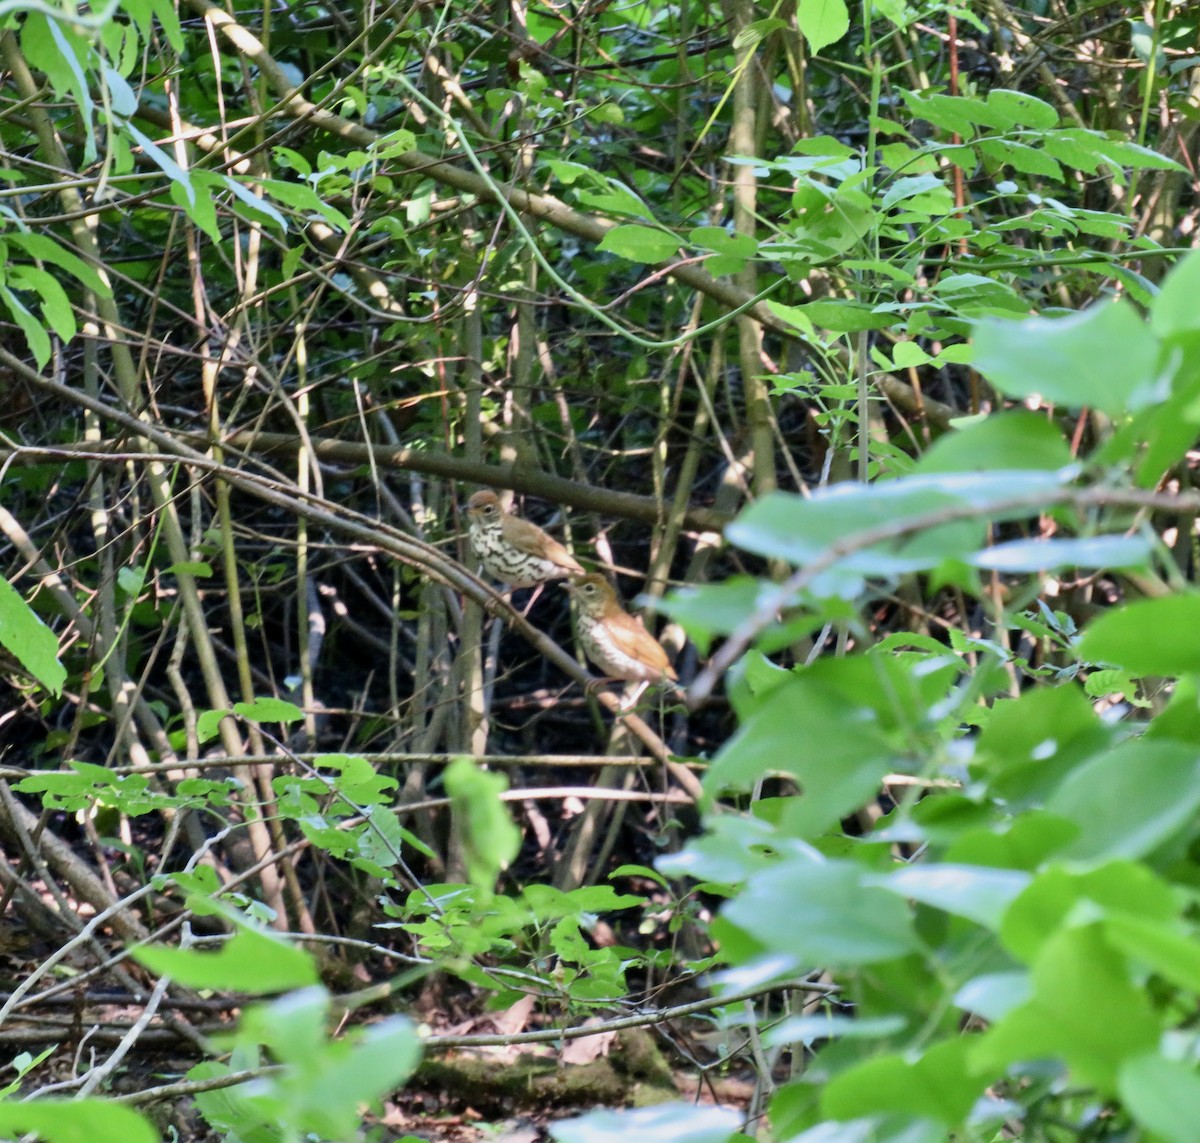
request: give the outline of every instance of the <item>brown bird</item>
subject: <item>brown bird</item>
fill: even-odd
[[[580,611],[578,626],[579,640],[586,656],[606,677],[631,682],[674,682],[678,677],[661,645],[645,628],[640,619],[628,614],[619,603],[614,589],[600,574],[592,573],[574,577],[564,586],[578,603]]]
[[[551,580],[584,574],[584,570],[565,548],[536,525],[526,520],[504,513],[498,496],[493,490],[484,489],[473,494],[468,501],[469,537],[472,549],[487,573],[504,583],[516,588],[529,587]]]

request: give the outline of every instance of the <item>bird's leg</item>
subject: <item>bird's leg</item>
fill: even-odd
[[[620,705],[620,713],[626,713],[635,708],[638,701],[650,685],[648,680],[642,680],[627,695],[623,696]]]
[[[503,584],[498,589],[485,581],[490,589],[483,607],[485,612],[491,619],[500,618],[503,605],[507,602],[511,607],[511,593],[504,590]]]
[[[533,606],[539,598],[545,587],[545,583],[540,583],[535,586],[529,599],[521,612],[522,618],[527,618]]]
[[[593,698],[602,690],[610,686],[615,682],[620,681],[601,676],[598,678],[591,678],[585,685],[585,696],[589,698]]]

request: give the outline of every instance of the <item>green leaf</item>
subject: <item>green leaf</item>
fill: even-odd
[[[41,323],[6,285],[0,284],[0,297],[5,303],[12,316],[25,334],[26,340],[39,368],[43,367],[49,359],[51,351],[50,339]]]
[[[1043,131],[1055,127],[1059,121],[1059,114],[1053,105],[1026,93],[1012,90],[997,88],[988,93],[986,104],[989,110],[1001,115],[1007,125],[1020,125]]]
[[[49,1098],[30,1102],[0,1102],[0,1133],[12,1138],[34,1132],[46,1143],[159,1143],[161,1137],[148,1120],[134,1110],[109,1100],[93,1099],[58,1101]]]
[[[23,249],[33,258],[56,265],[76,278],[91,291],[101,297],[111,297],[111,290],[96,269],[73,252],[66,249],[48,235],[14,231],[5,235],[8,243]]]
[[[1016,1061],[1049,1058],[1063,1060],[1070,1068],[1074,1081],[1094,1085],[1109,1093],[1115,1090],[1118,1072],[1128,1057],[1154,1049],[1159,1037],[1159,1021],[1145,992],[1131,980],[1125,960],[1104,942],[1100,924],[1059,930],[1049,935],[1033,967],[1034,998],[1027,1004],[1010,1011],[977,1041],[968,1056],[973,1066],[983,1071],[1003,1068]]]
[[[977,145],[980,152],[997,163],[1007,164],[1017,171],[1026,174],[1041,176],[1058,181],[1063,180],[1063,171],[1057,162],[1043,151],[1012,140],[990,138],[979,141]]]
[[[789,1135],[786,1143],[947,1143],[948,1136],[945,1125],[939,1121],[905,1116],[875,1116],[858,1118],[834,1123],[823,1122],[796,1135]]]
[[[507,778],[501,774],[493,774],[480,769],[470,758],[460,757],[450,764],[445,771],[445,784],[452,798],[454,811],[462,820],[462,838],[472,882],[481,889],[491,892],[498,874],[507,867],[519,851],[521,836],[499,794],[508,788]]]
[[[955,1006],[966,1012],[978,1015],[993,1023],[1020,1005],[1028,1003],[1031,998],[1031,985],[1028,973],[1015,971],[983,974],[970,980],[955,993],[953,999]]]
[[[776,589],[777,585],[744,576],[735,576],[720,583],[681,587],[656,604],[656,611],[681,624],[703,654],[709,647],[713,635],[729,635],[754,612],[762,599]],[[819,619],[813,626],[819,626]]]
[[[1193,821],[1200,804],[1200,756],[1192,746],[1172,741],[1129,740],[1072,770],[1047,802],[1046,810],[1079,824],[1082,833],[1063,851],[1069,856],[1084,859],[1145,856]]]
[[[1150,566],[1153,548],[1145,536],[1110,535],[1078,539],[1036,539],[1011,541],[995,545],[971,557],[969,561],[973,566],[1010,573],[1025,572],[1043,572],[1061,568],[1133,568]]]
[[[801,311],[815,326],[838,332],[857,332],[888,327],[894,323],[894,315],[876,312],[869,304],[846,301],[815,301],[802,306]]]
[[[282,213],[264,197],[253,192],[235,177],[205,170],[193,170],[192,176],[197,185],[202,185],[211,189],[225,189],[250,209],[265,216],[277,224],[282,231],[288,231],[288,224]]]
[[[37,293],[42,314],[61,341],[68,342],[75,336],[77,329],[74,315],[67,295],[59,281],[47,271],[30,265],[11,265],[9,269],[9,283],[15,288],[30,290]]]
[[[131,950],[131,955],[156,974],[169,976],[188,987],[240,991],[258,994],[289,990],[316,983],[318,979],[315,963],[307,952],[243,923],[231,939],[223,944],[216,953],[157,945],[138,947]]]
[[[912,953],[919,947],[906,904],[897,895],[865,883],[866,869],[851,861],[818,861],[802,857],[788,857],[753,875],[739,895],[722,908],[722,919],[754,938],[766,955],[787,958],[795,965],[852,966],[889,960]]]
[[[918,461],[914,471],[918,474],[999,470],[1033,469],[1056,470],[1068,466],[1073,460],[1069,446],[1059,428],[1048,417],[1026,410],[1009,410],[989,415],[983,420],[941,436]]]
[[[421,1039],[413,1023],[403,1016],[392,1016],[368,1026],[344,1041],[330,1043],[320,1057],[304,1069],[298,1084],[285,1086],[284,1091],[296,1091],[291,1106],[304,1113],[296,1118],[312,1131],[331,1139],[351,1139],[358,1136],[362,1107],[400,1086],[415,1070],[421,1054]]]
[[[67,673],[58,658],[58,639],[33,611],[7,580],[0,577],[0,645],[17,658],[23,668],[56,697],[60,695]]]
[[[982,866],[941,864],[930,863],[910,866],[892,873],[863,878],[863,883],[878,886],[905,898],[910,898],[952,914],[964,917],[992,930],[998,930],[1005,913],[1014,900],[1025,890],[1031,880],[1028,874],[1017,870],[991,869]]]
[[[259,722],[278,722],[289,723],[303,720],[304,712],[294,704],[285,700],[267,697],[253,699],[249,702],[239,702],[234,704],[233,711],[250,721]]]
[[[1049,496],[1066,479],[1062,473],[1002,471],[983,474],[965,473],[912,476],[868,485],[849,481],[819,489],[808,499],[785,493],[772,493],[756,501],[726,528],[726,539],[747,551],[803,565],[838,551],[845,551],[837,567],[868,575],[889,575],[933,568],[946,559],[965,557],[983,546],[983,519],[994,512],[999,517],[1034,513],[1040,492]],[[859,536],[868,537],[878,529],[893,532],[907,520],[926,522],[927,532],[913,541],[903,538],[882,540],[861,549],[850,550],[850,542]],[[1007,501],[1029,496],[1028,509],[999,508]],[[929,526],[940,515],[963,518],[949,525]]]
[[[1193,250],[1183,257],[1172,269],[1163,282],[1160,291],[1150,305],[1150,324],[1154,332],[1163,338],[1200,330],[1200,308],[1195,304],[1200,292],[1200,251]]]
[[[763,1043],[768,1047],[801,1043],[810,1048],[817,1041],[843,1038],[848,1039],[885,1037],[903,1031],[905,1023],[902,1017],[895,1015],[871,1018],[853,1017],[826,1012],[818,1015],[789,1017],[762,1032]]]
[[[1090,623],[1080,640],[1079,653],[1085,660],[1124,668],[1136,675],[1178,676],[1185,673],[1200,671],[1200,640],[1195,636],[1200,622],[1200,594],[1181,594],[1133,602],[1123,607],[1109,610]]]
[[[1149,328],[1129,302],[1100,303],[1071,317],[1050,319],[1035,317],[1016,322],[990,317],[974,324],[975,365],[1003,394],[1021,398],[1037,396],[1044,400],[1076,408],[1091,406],[1115,416],[1162,401],[1169,394],[1169,383],[1158,372],[1159,345]]]
[[[826,47],[842,38],[849,29],[849,15],[845,0],[799,0],[796,9],[796,21],[812,52],[819,53]]]
[[[196,195],[190,175],[177,164],[174,159],[130,122],[124,122],[123,127],[136,141],[146,155],[172,182],[180,184],[183,188],[188,204],[193,207],[196,205]]]
[[[1180,931],[1180,926],[1142,917],[1120,915],[1109,917],[1105,923],[1106,936],[1112,946],[1190,992],[1200,992],[1200,949],[1193,933]]]
[[[776,30],[786,29],[788,25],[785,21],[777,18],[769,18],[756,21],[742,28],[734,38],[733,45],[736,51],[751,50],[766,37]]]
[[[592,1112],[584,1117],[552,1124],[549,1129],[551,1136],[561,1143],[630,1143],[635,1140],[639,1143],[728,1143],[736,1134],[741,1121],[741,1115],[731,1110],[678,1102],[630,1110]]]
[[[607,232],[598,246],[599,250],[611,252],[630,261],[653,264],[666,260],[675,255],[681,244],[678,238],[662,230],[633,224],[623,224],[614,227]]]
[[[1195,1067],[1179,1060],[1167,1059],[1152,1051],[1124,1061],[1117,1081],[1119,1094],[1132,1115],[1146,1130],[1169,1143],[1194,1143],[1200,1121],[1200,1078]]]
[[[1057,865],[1039,872],[1028,888],[1013,904],[1004,918],[1001,933],[1005,946],[1023,961],[1031,962],[1049,936],[1062,927],[1071,914],[1086,918],[1101,914],[1107,917],[1134,916],[1157,922],[1173,922],[1177,912],[1177,905],[1170,888],[1144,865],[1133,861],[1116,860],[1080,873]],[[1081,902],[1089,903],[1088,908],[1079,908]]]
[[[218,735],[220,721],[230,715],[231,711],[227,709],[220,710],[205,710],[200,712],[197,722],[197,738],[202,743],[206,743]]]
[[[909,1114],[932,1118],[952,1128],[964,1121],[985,1085],[968,1067],[969,1039],[963,1038],[936,1044],[917,1059],[897,1054],[876,1057],[837,1075],[826,1084],[821,1097],[821,1109],[831,1119],[846,1119],[873,1113]]]
[[[883,208],[888,209],[900,202],[930,191],[945,192],[946,188],[943,178],[930,174],[898,178],[886,191],[881,202]]]
[[[816,837],[873,798],[884,775],[891,769],[894,751],[865,699],[855,702],[838,683],[837,674],[852,669],[819,663],[779,684],[719,751],[704,778],[705,789],[713,793],[732,787],[746,788],[771,771],[794,774],[805,795],[789,804],[788,827],[801,837]],[[820,750],[795,750],[797,740],[822,744]],[[859,659],[854,666],[873,672],[877,664]],[[867,688],[870,676],[857,674]]]

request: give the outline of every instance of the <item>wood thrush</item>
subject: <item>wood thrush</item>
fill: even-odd
[[[573,577],[564,585],[579,606],[578,636],[585,655],[606,677],[631,682],[674,682],[678,678],[662,646],[645,628],[640,619],[628,614],[619,603],[614,589],[600,574],[592,573]]]
[[[551,580],[584,574],[584,570],[565,548],[536,525],[526,520],[504,513],[498,496],[494,491],[486,489],[474,493],[468,501],[469,533],[471,548],[488,574],[506,584],[516,588],[529,587]]]

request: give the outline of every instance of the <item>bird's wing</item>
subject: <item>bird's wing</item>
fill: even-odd
[[[624,612],[614,614],[610,611],[605,617],[605,625],[613,642],[619,650],[673,679],[677,678],[665,651],[655,638],[647,631],[639,620]]]
[[[522,518],[509,516],[504,521],[505,537],[515,548],[524,553],[539,556],[569,571],[583,574],[584,570],[564,547],[536,525]]]

